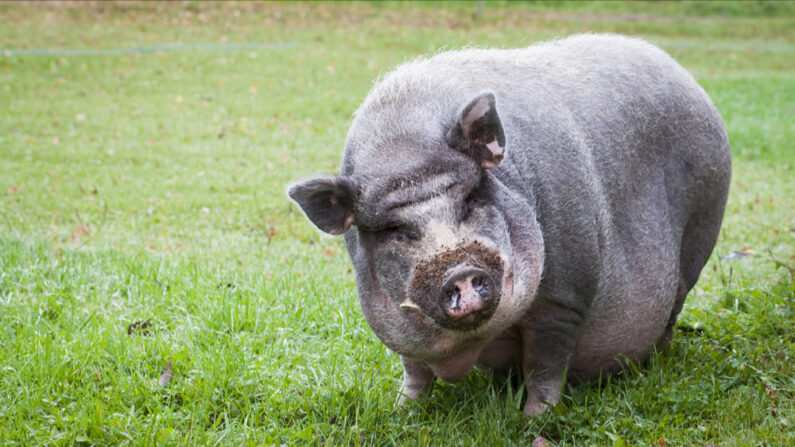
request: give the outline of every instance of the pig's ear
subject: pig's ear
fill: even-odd
[[[488,169],[496,167],[504,157],[505,145],[505,137],[502,124],[496,109],[496,101],[493,94],[487,92],[476,97],[467,104],[463,109],[450,130],[446,133],[446,141],[450,146],[475,159],[483,168]]]
[[[343,177],[321,177],[308,180],[293,185],[288,189],[288,194],[302,209],[311,222],[323,231],[335,235],[344,234],[354,222],[354,214],[353,210],[357,188],[354,180]]]

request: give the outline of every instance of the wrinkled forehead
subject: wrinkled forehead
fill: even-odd
[[[388,226],[396,219],[405,218],[407,214],[412,214],[441,211],[459,201],[475,187],[480,178],[480,168],[468,159],[452,151],[445,154],[416,154],[412,157],[395,157],[387,159],[383,162],[354,172],[360,186],[357,208],[357,221],[363,226],[376,228]]]

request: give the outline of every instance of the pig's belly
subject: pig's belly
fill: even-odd
[[[618,371],[627,361],[642,362],[647,358],[664,332],[673,307],[677,289],[676,270],[667,267],[667,274],[658,276],[657,280],[638,281],[634,284],[615,287],[597,296],[582,326],[575,350],[570,362],[568,376],[580,380],[588,380],[599,376],[599,374]],[[476,365],[485,370],[498,371],[521,366],[523,353],[522,338],[517,327],[508,330],[485,346],[479,354]]]
[[[512,368],[521,366],[522,356],[523,351],[522,344],[522,340],[519,331],[515,326],[507,330],[489,343],[480,351],[476,364],[479,368],[494,372],[505,370]]]
[[[641,362],[646,360],[663,334],[671,314],[676,296],[678,282],[675,269],[669,267],[666,274],[644,280],[638,280],[632,284],[626,284],[597,295],[583,324],[570,365],[571,376],[583,380],[595,378],[601,373],[613,372],[621,368],[628,360],[632,362]]]

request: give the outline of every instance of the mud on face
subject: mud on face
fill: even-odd
[[[475,329],[487,321],[496,311],[502,288],[503,264],[499,252],[478,241],[470,241],[459,244],[456,248],[443,251],[420,261],[415,265],[408,291],[410,299],[418,305],[424,313],[431,317],[441,326],[448,329],[465,331]]]

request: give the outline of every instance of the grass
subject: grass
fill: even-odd
[[[484,18],[475,20],[473,5],[463,4],[91,4],[75,7],[0,4],[0,234],[0,443],[6,445],[239,444],[494,445],[528,444],[541,435],[552,445],[792,445],[795,441],[795,317],[793,275],[793,160],[795,85],[795,15],[789,3],[634,3],[590,2],[586,4],[486,4]],[[561,403],[546,415],[528,420],[521,416],[522,390],[475,371],[461,384],[437,386],[433,398],[402,410],[392,408],[402,372],[398,357],[380,344],[361,317],[349,261],[340,240],[320,236],[284,197],[288,181],[337,169],[348,120],[378,74],[417,54],[467,45],[512,47],[583,31],[610,31],[640,35],[664,47],[690,70],[710,94],[727,123],[734,157],[733,183],[724,227],[716,251],[686,305],[670,351],[654,356],[648,364],[589,385],[566,385]],[[76,55],[56,53],[68,49],[115,50],[160,44],[219,45],[222,51],[194,49]],[[166,386],[156,384],[170,359],[174,376]],[[32,55],[9,50],[52,48],[56,55]],[[261,43],[259,49],[222,49],[237,43]],[[149,322],[151,327],[127,333],[134,322]]]

